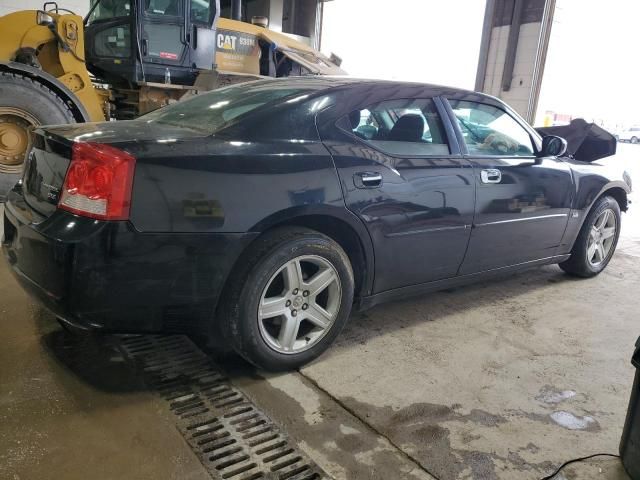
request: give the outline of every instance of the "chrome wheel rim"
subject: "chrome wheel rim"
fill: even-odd
[[[319,256],[308,255],[296,257],[285,264],[271,277],[262,293],[257,313],[259,329],[262,337],[271,349],[284,354],[296,354],[307,350],[317,344],[329,331],[335,322],[340,308],[342,294],[340,278],[336,269],[328,260]]]
[[[589,235],[587,251],[587,259],[591,266],[598,267],[607,259],[612,248],[615,240],[617,225],[617,220],[614,212],[610,209],[606,209],[599,215],[591,228]]]

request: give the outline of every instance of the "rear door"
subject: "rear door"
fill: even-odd
[[[556,158],[535,158],[540,147],[539,139],[530,127],[515,114],[498,103],[493,104],[483,96],[466,95],[457,98],[449,97],[451,112],[465,157],[473,166],[476,189],[476,209],[469,246],[460,274],[468,274],[533,261],[553,256],[561,242],[568,220],[574,190],[571,170],[565,162]]]
[[[468,241],[473,213],[474,191],[473,172],[469,162],[461,157],[449,119],[444,116],[440,100],[429,92],[394,88],[396,96],[375,100],[374,92],[363,92],[364,100],[358,101],[342,107],[342,113],[330,129],[320,129],[323,140],[331,152],[338,170],[347,207],[361,219],[368,228],[375,250],[375,270],[374,293],[455,276],[462,261]],[[382,91],[388,95],[389,88]]]

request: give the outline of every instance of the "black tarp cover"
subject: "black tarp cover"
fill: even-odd
[[[543,127],[535,129],[543,136],[554,135],[564,138],[568,143],[567,154],[578,160],[588,162],[592,162],[599,159],[614,155],[616,152],[617,140],[612,134],[600,127],[592,123],[588,123],[583,119],[573,119],[569,125],[563,126]]]

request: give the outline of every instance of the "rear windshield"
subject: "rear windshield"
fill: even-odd
[[[161,123],[181,126],[213,133],[222,129],[240,116],[272,103],[280,103],[279,100],[289,97],[294,99],[308,95],[313,89],[289,87],[280,84],[272,85],[260,82],[260,85],[252,85],[248,84],[226,87],[190,98],[159,109],[140,117],[139,120],[149,123]]]

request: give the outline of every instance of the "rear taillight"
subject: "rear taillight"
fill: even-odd
[[[93,218],[105,220],[128,220],[131,200],[131,193],[135,164],[135,157],[124,151],[111,146],[97,143],[75,143],[72,148],[72,159],[65,177],[63,188],[58,207],[76,214]]]

